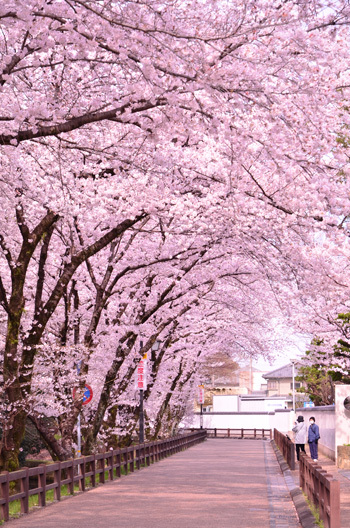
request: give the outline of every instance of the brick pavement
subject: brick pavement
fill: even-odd
[[[266,468],[270,519],[270,528],[292,528],[300,525],[297,520],[295,509],[292,505],[290,493],[275,455],[269,442],[264,442]]]
[[[300,527],[294,507],[270,443],[262,440],[218,440],[212,439],[161,461],[149,467],[80,495],[49,506],[9,523],[9,528],[103,528],[107,527],[130,528],[225,528],[296,528]]]

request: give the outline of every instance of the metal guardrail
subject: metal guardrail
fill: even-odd
[[[277,446],[281,452],[285,460],[289,466],[291,470],[295,470],[295,445],[290,438],[276,429],[274,429],[274,435],[273,433],[274,440]]]
[[[301,452],[299,466],[300,486],[309,499],[318,509],[320,517],[324,524],[324,528],[340,528],[340,482],[335,479],[320,466],[309,457]]]
[[[78,482],[80,491],[85,491],[86,483],[86,478],[90,477],[91,487],[95,487],[97,483],[97,475],[99,484],[105,483],[106,475],[108,481],[114,480],[115,476],[120,477],[123,470],[126,474],[140,468],[144,465],[148,466],[152,463],[204,441],[207,436],[205,429],[190,433],[179,435],[169,439],[152,442],[82,457],[62,462],[57,462],[32,468],[25,467],[17,471],[0,473],[0,520],[9,521],[9,504],[19,499],[21,507],[21,514],[29,513],[29,496],[38,495],[39,506],[44,507],[46,503],[46,492],[54,489],[54,500],[61,500],[61,489],[63,485],[67,485],[70,494],[74,495],[74,485]],[[30,483],[33,479],[37,478],[37,487],[30,487]],[[15,490],[12,494],[11,489]]]
[[[256,429],[258,428],[251,429],[239,428],[241,429],[223,428],[212,428],[198,429],[192,428],[194,429],[187,429],[184,431],[196,431],[207,430],[207,438],[231,438],[246,439],[250,438],[255,439],[259,439],[272,438],[272,429]]]

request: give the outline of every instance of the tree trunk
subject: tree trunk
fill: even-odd
[[[18,225],[23,238],[22,246],[15,265],[9,253],[8,261],[10,265],[11,273],[12,289],[9,304],[5,303],[8,314],[8,324],[5,348],[4,371],[5,403],[10,410],[3,428],[3,433],[0,448],[0,469],[13,470],[18,468],[18,454],[21,441],[24,435],[28,403],[27,399],[30,394],[33,368],[36,351],[49,320],[54,312],[75,272],[80,265],[90,257],[94,255],[124,233],[128,229],[147,216],[144,212],[132,220],[125,220],[89,246],[72,256],[71,261],[65,265],[63,271],[45,304],[41,303],[40,294],[40,309],[27,336],[23,341],[20,352],[18,347],[20,323],[24,308],[24,288],[28,266],[39,243],[57,221],[59,217],[50,210],[31,233],[26,225],[22,208],[18,206],[16,210]],[[37,305],[39,309],[39,299]]]
[[[72,453],[71,450],[67,450],[59,441],[56,436],[59,434],[59,429],[52,424],[48,424],[46,419],[41,418],[34,413],[31,413],[28,417],[36,427],[48,450],[54,461],[55,460],[64,461],[72,457]]]

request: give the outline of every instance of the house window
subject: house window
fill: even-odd
[[[268,390],[275,389],[279,388],[278,387],[278,382],[275,380],[269,380],[268,383]]]
[[[295,382],[295,389],[301,388],[301,383],[299,382]],[[293,383],[291,383],[290,386],[291,390],[293,390]]]

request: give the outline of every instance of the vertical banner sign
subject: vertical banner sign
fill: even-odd
[[[204,405],[204,385],[199,385],[198,388],[198,403],[202,405],[203,403]]]
[[[146,390],[147,388],[147,354],[145,354],[141,360],[138,365],[137,372],[137,388],[140,390]]]

